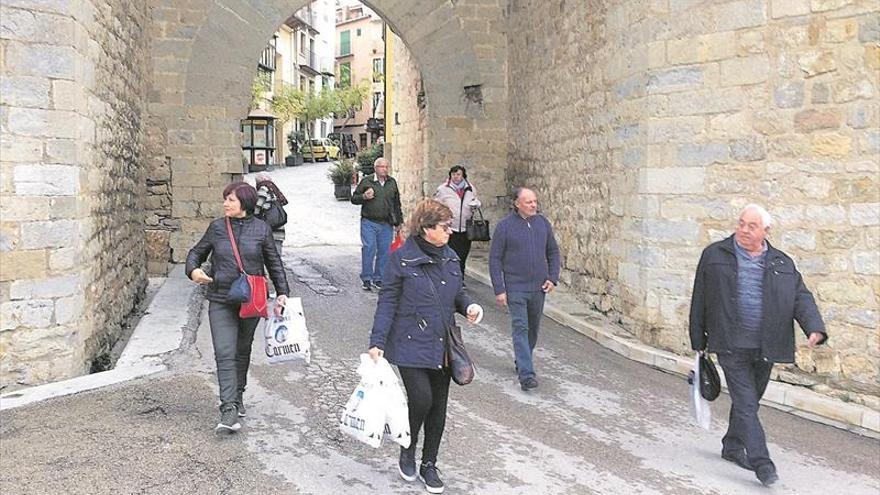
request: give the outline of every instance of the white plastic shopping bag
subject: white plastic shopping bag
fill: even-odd
[[[385,428],[386,418],[386,397],[387,393],[382,383],[379,370],[376,364],[368,354],[360,354],[360,364],[357,371],[361,378],[360,382],[346,404],[340,419],[340,428],[343,432],[372,447],[376,448],[380,446]]]
[[[267,320],[263,331],[265,344],[264,349],[269,363],[278,363],[297,359],[301,359],[310,364],[310,345],[308,332],[303,311],[301,297],[288,297],[282,316],[276,316],[273,312]]]
[[[385,398],[384,402],[385,408],[385,435],[392,440],[405,448],[410,447],[411,439],[407,401],[397,377],[390,365],[385,359],[381,359],[376,363]]]
[[[698,353],[695,357],[693,370],[688,374],[688,381],[690,385],[690,407],[691,415],[697,425],[709,431],[711,424],[711,415],[710,402],[703,398],[701,394],[699,381],[700,371],[700,357]]]

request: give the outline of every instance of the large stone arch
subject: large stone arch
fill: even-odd
[[[305,5],[306,1],[271,1],[191,2],[186,9],[169,0],[154,1],[153,81],[148,132],[148,184],[155,188],[148,200],[148,247],[152,271],[162,271],[166,261],[180,261],[204,228],[205,220],[219,213],[218,189],[241,171],[238,121],[246,114],[251,80],[255,71],[255,63],[268,38],[286,18]],[[503,24],[493,21],[504,16],[496,1],[444,1],[405,2],[378,0],[366,4],[379,13],[405,42],[421,72],[427,99],[427,123],[426,164],[392,163],[397,173],[411,173],[424,183],[405,192],[417,197],[453,163],[461,161],[478,162],[485,197],[502,196],[504,175],[490,172],[504,168],[507,110],[507,90],[506,45]],[[479,87],[481,102],[466,98],[464,87]],[[421,171],[404,170],[408,167],[425,167]]]

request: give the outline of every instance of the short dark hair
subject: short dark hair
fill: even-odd
[[[451,167],[448,174],[448,178],[451,179],[451,175],[456,172],[461,171],[464,179],[467,179],[467,172],[464,166],[460,165],[456,165],[452,167]]]
[[[257,203],[258,197],[256,189],[248,183],[242,182],[233,182],[226,186],[223,192],[223,199],[234,193],[236,197],[239,201],[243,210],[249,215],[253,215]]]
[[[417,236],[422,235],[423,229],[428,229],[433,228],[442,223],[453,219],[453,214],[451,209],[442,203],[432,199],[425,199],[419,202],[411,215],[408,224],[410,236]]]

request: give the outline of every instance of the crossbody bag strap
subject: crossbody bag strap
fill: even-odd
[[[239,253],[236,240],[234,236],[231,224],[230,218],[226,216],[225,221],[228,234],[231,244],[234,255],[238,266],[241,273],[246,273],[243,266]]]
[[[444,326],[444,328],[448,327],[448,322],[446,321],[444,308],[437,293],[436,287],[433,281],[430,277],[427,271],[424,267],[421,267],[424,274],[428,281],[431,288],[432,294],[438,307]]]

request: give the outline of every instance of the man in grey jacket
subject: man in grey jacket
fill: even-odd
[[[793,321],[797,321],[807,337],[807,345],[811,348],[828,340],[824,323],[811,293],[806,287],[791,258],[765,241],[773,219],[764,208],[751,203],[742,210],[735,233],[726,239],[713,243],[703,251],[696,273],[692,298],[689,329],[692,348],[699,351],[715,352],[725,375],[731,400],[728,430],[722,441],[722,457],[748,470],[753,470],[761,483],[768,487],[778,480],[776,468],[769,455],[764,431],[758,417],[759,402],[768,384],[773,362],[793,363],[795,343]]]

